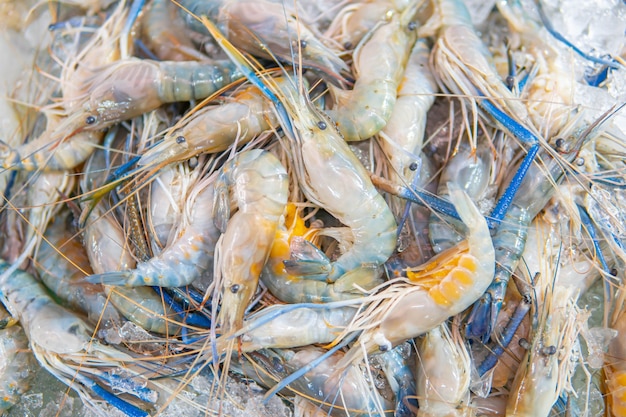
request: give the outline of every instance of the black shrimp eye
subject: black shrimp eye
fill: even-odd
[[[185,142],[186,142],[186,140],[184,136],[177,136],[176,139],[175,138],[177,144],[181,144]]]
[[[327,128],[327,124],[323,121],[319,121],[317,124],[318,128],[322,130],[325,130]]]
[[[235,284],[230,287],[230,291],[234,294],[238,293],[240,289],[240,285],[236,284]]]
[[[417,25],[416,22],[412,22],[414,21],[410,22],[409,21],[408,27],[407,25],[408,30],[412,31],[416,29]]]
[[[555,354],[557,350],[556,346],[552,345],[545,347],[542,350],[543,355],[548,356],[553,355]]]
[[[308,42],[305,40],[300,40],[300,46],[303,50],[304,49],[308,46]]]
[[[412,171],[416,171],[418,168],[418,164],[416,162],[412,162],[409,166],[409,169]]]
[[[562,138],[557,138],[555,142],[556,149],[559,151],[564,151],[565,145],[565,140]]]
[[[520,347],[521,347],[527,350],[530,348],[530,344],[527,339],[523,338],[520,338],[518,344],[519,342]]]
[[[618,272],[616,268],[612,268],[610,272],[611,275],[613,276],[617,276]]]
[[[96,117],[92,115],[88,116],[87,117],[85,120],[86,124],[91,125],[95,123],[96,121]]]
[[[581,157],[576,160],[576,165],[579,166],[584,166],[585,162],[584,158]]]
[[[386,345],[381,345],[380,344],[379,349],[381,352],[385,352],[389,350],[389,347]]]

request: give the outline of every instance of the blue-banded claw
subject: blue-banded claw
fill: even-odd
[[[466,327],[466,337],[470,339],[478,339],[485,343],[489,340],[492,331],[494,327],[495,318],[493,317],[495,304],[492,296],[487,289],[487,291],[474,305],[470,314]],[[495,312],[499,312],[499,307]],[[494,285],[492,284],[489,288]]]

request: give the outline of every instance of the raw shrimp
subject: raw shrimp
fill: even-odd
[[[85,247],[94,273],[103,274],[131,268],[136,264],[126,240],[124,232],[102,201],[95,206],[91,212],[93,219],[85,225],[83,238]],[[175,321],[176,313],[166,306],[162,299],[151,288],[113,288],[105,285],[105,291],[111,302],[120,312],[123,316],[147,330],[162,334],[176,334],[179,324]],[[100,164],[104,164],[101,151],[92,156],[85,169],[86,173],[81,182],[81,188],[84,190],[97,189],[95,174],[100,174]]]
[[[35,172],[31,177],[32,182],[28,194],[27,203],[28,211],[26,233],[24,240],[24,246],[18,257],[13,261],[13,265],[0,275],[0,280],[4,279],[20,266],[24,261],[36,251],[42,240],[43,232],[53,217],[59,210],[62,206],[58,202],[64,196],[69,194],[74,184],[73,178],[69,173],[63,172]]]
[[[480,206],[485,207],[482,203],[486,196],[492,181],[492,173],[494,162],[489,146],[480,146],[476,149],[472,150],[469,144],[463,143],[458,146],[458,152],[450,158],[442,171],[437,192],[437,196],[449,200],[449,191],[446,185],[451,182],[459,186]],[[439,213],[432,213],[429,222],[429,236],[433,249],[437,253],[450,248],[460,241],[462,237],[456,230],[457,222],[452,219],[442,217]]]
[[[283,262],[290,260],[290,249],[294,249],[292,242],[295,237],[299,237],[303,239],[313,239],[318,230],[307,228],[297,209],[294,204],[287,204],[284,216],[285,221],[279,227],[276,233],[271,251],[260,278],[274,296],[286,303],[330,302],[354,298],[364,295],[364,290],[369,290],[382,283],[380,268],[361,268],[347,273],[333,283],[329,283],[307,277],[289,275]]]
[[[143,18],[141,22],[141,39],[146,43],[146,47],[152,51],[159,60],[169,61],[208,60],[207,56],[196,49],[190,35],[186,30],[184,21],[178,13],[177,7],[169,0],[153,0],[147,7]]]
[[[3,307],[0,307],[2,320],[2,325],[0,329],[0,414],[4,415],[7,410],[19,402],[20,398],[28,391],[35,373],[35,368],[36,362],[32,354],[28,349],[28,340],[23,330],[19,325],[13,324],[6,325],[5,321],[13,321]]]
[[[321,71],[329,75],[333,79],[342,79],[341,72],[349,72],[346,64],[328,47],[300,20],[295,12],[286,8],[286,3],[267,0],[241,0],[235,1],[215,0],[209,1],[185,0],[180,2],[183,7],[187,24],[195,30],[206,33],[207,29],[202,22],[197,21],[197,16],[206,16],[220,27],[227,39],[237,47],[256,56],[272,59],[276,57],[285,62],[292,64],[293,49],[301,49],[301,55],[295,64]]]
[[[622,309],[617,318],[611,327],[617,331],[617,336],[610,342],[606,358],[605,372],[606,372],[609,403],[610,403],[612,415],[616,417],[626,416],[626,344],[624,340],[626,336],[626,310]]]
[[[85,279],[89,282],[128,287],[151,286],[177,287],[189,284],[206,272],[212,264],[213,253],[220,231],[215,227],[213,216],[206,214],[205,209],[212,206],[214,199],[213,177],[209,177],[198,182],[186,198],[185,215],[180,223],[176,237],[162,252],[147,261],[138,263],[134,269],[111,272],[115,269],[91,276]]]
[[[353,361],[364,351],[371,353],[388,350],[400,343],[429,331],[450,317],[459,313],[476,301],[489,285],[493,276],[495,264],[495,256],[490,234],[486,222],[474,204],[463,191],[451,183],[449,184],[451,199],[468,230],[467,240],[455,247],[438,255],[422,266],[407,270],[408,279],[411,283],[393,285],[377,295],[382,300],[370,303],[346,330],[344,334],[363,329],[358,341],[346,357],[349,361]],[[413,320],[418,316],[421,320]]]
[[[399,87],[397,99],[389,120],[385,126],[379,133],[381,147],[389,159],[392,168],[389,179],[398,183],[411,184],[414,176],[419,174],[411,169],[411,164],[416,162],[420,156],[422,147],[428,111],[434,102],[437,85],[428,63],[430,49],[425,40],[418,40],[415,44],[409,57],[404,75]]]
[[[339,12],[326,33],[347,49],[352,48],[358,44],[364,36],[374,28],[380,22],[395,12],[400,13],[410,4],[410,0],[374,0],[348,4]]]
[[[204,108],[182,119],[162,141],[146,151],[138,162],[138,165],[153,166],[159,164],[167,164],[188,159],[200,153],[213,153],[223,151],[235,143],[239,146],[248,142],[257,135],[278,125],[278,121],[272,106],[256,87],[248,87],[235,93],[232,97],[226,98],[222,104]],[[280,84],[286,82],[278,77],[275,81]]]
[[[332,122],[315,108],[304,91],[290,84],[278,87],[262,84],[245,62],[242,55],[230,44],[208,20],[203,21],[227,54],[246,70],[249,80],[264,87],[263,91],[274,103],[280,116],[282,125],[289,138],[289,142],[284,142],[293,161],[300,188],[309,200],[328,212],[349,228],[353,237],[353,245],[333,263],[326,279],[332,283],[348,271],[367,265],[379,265],[385,262],[394,251],[396,239],[395,235],[396,223],[389,207],[373,185],[367,172],[342,138]],[[341,178],[340,182],[328,182],[327,177]],[[346,200],[352,203],[346,206]],[[280,95],[280,101],[275,97]]]
[[[59,105],[42,107],[47,120],[46,130],[35,139],[15,147],[0,143],[0,163],[4,169],[37,170],[64,170],[71,169],[85,161],[102,139],[102,133],[82,130],[85,119],[76,124],[75,115],[81,113],[75,109],[84,92],[81,88],[93,74],[94,69],[111,63],[117,56],[117,41],[122,30],[122,24],[127,14],[125,3],[121,2],[112,12],[107,21],[92,34],[86,42],[83,38],[93,33],[93,27],[67,28],[72,42],[68,42],[63,33],[58,36],[61,44],[54,48],[62,51],[62,57],[52,57],[53,62],[63,61],[60,75],[51,75],[50,77],[60,79],[60,85],[51,90],[58,94],[57,87],[64,98]],[[56,73],[56,67],[51,72]]]
[[[255,149],[238,154],[224,165],[220,171],[216,185],[217,197],[217,222],[222,223],[228,216],[230,204],[228,194],[235,201],[238,210],[227,223],[225,231],[215,251],[219,253],[216,270],[219,275],[215,277],[221,307],[217,320],[223,332],[241,329],[245,310],[256,292],[260,274],[270,252],[279,221],[287,203],[288,191],[288,178],[286,170],[274,155],[264,150]]]
[[[145,416],[149,414],[136,406],[117,398],[100,387],[93,379],[95,378],[106,383],[111,379],[111,374],[118,373],[129,375],[127,391],[142,401],[155,402],[158,396],[157,392],[145,386],[149,382],[143,375],[144,369],[133,371],[131,366],[134,359],[129,355],[109,346],[104,345],[91,337],[92,329],[74,314],[54,303],[47,291],[34,277],[18,269],[7,279],[3,280],[0,284],[5,304],[13,316],[19,319],[29,339],[30,347],[40,364],[55,377],[77,392],[81,399],[95,409],[99,410],[98,403],[92,393],[103,396],[113,405],[134,416]],[[0,260],[0,270],[4,271],[9,265],[5,262]]]
[[[417,38],[416,23],[412,22],[415,12],[415,7],[409,7],[401,13],[393,13],[388,22],[381,22],[360,43],[354,54],[354,69],[357,79],[353,89],[349,91],[334,89],[330,90],[335,98],[335,104],[332,110],[326,111],[336,124],[338,129],[347,141],[357,141],[366,139],[378,133],[388,122],[393,112],[399,87],[404,75],[406,65]]]
[[[443,89],[459,96],[461,100],[463,114],[467,116],[466,102],[469,102],[472,112],[471,126],[467,121],[465,128],[470,138],[473,150],[475,150],[478,126],[478,111],[477,104],[480,104],[480,96],[487,100],[519,123],[526,121],[528,117],[526,109],[500,78],[493,64],[491,54],[476,33],[465,5],[459,0],[435,0],[434,5],[434,12],[428,22],[419,29],[419,37],[438,34],[431,56],[433,71]]]
[[[287,390],[304,396],[323,410],[329,410],[323,415],[343,415],[347,413],[351,416],[381,415],[391,415],[392,405],[382,397],[369,379],[366,372],[356,367],[347,370],[344,374],[338,375],[335,371],[335,366],[343,356],[343,352],[336,352],[316,366],[304,375],[288,385]],[[259,379],[261,384],[270,387],[293,372],[311,363],[326,353],[323,349],[312,347],[308,347],[296,350],[261,350],[247,355],[248,363],[243,363],[246,376]]]
[[[537,313],[539,320],[539,326],[533,330],[533,340],[518,370],[512,385],[506,412],[506,416],[549,416],[552,408],[564,390],[570,388],[569,381],[576,361],[572,359],[573,351],[576,347],[580,321],[586,321],[587,317],[577,307],[571,289],[556,285],[552,290],[548,289],[546,293],[546,299],[540,302]]]
[[[64,215],[58,215],[53,223],[46,228],[45,239],[37,253],[35,264],[42,282],[70,308],[86,313],[90,323],[100,323],[100,328],[108,328],[119,325],[121,318],[113,306],[107,301],[107,297],[101,285],[85,283],[81,281],[84,276],[92,272],[88,256],[81,242],[72,231],[72,229],[68,224],[68,218]]]
[[[468,412],[470,393],[469,389],[470,385],[471,361],[466,347],[457,331],[453,337],[448,324],[444,323],[426,333],[418,349],[417,390],[417,397],[419,401],[418,417],[437,416],[466,416]]]

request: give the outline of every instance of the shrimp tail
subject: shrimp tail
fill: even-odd
[[[310,242],[300,237],[295,236],[292,240],[290,247],[291,253],[291,259],[282,261],[288,274],[296,276],[304,276],[308,279],[312,279],[325,280],[331,270],[332,266],[330,261],[326,255],[314,245]]]

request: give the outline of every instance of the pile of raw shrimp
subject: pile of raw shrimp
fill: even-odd
[[[313,1],[231,0],[69,1],[7,1],[0,6],[4,63],[0,155],[1,227],[0,298],[5,308],[0,323],[0,409],[7,410],[28,393],[33,372],[40,366],[68,387],[96,415],[163,416],[175,402],[189,405],[186,415],[231,414],[225,407],[231,380],[264,388],[266,400],[280,398],[295,415],[454,416],[468,415],[581,416],[626,415],[626,313],[623,278],[626,259],[626,110],[622,109],[626,98],[626,5],[618,0],[575,5],[572,15],[558,2],[503,0],[469,11],[461,0]],[[194,395],[193,380],[202,375],[208,382],[203,396]],[[61,404],[57,415],[70,415]]]

